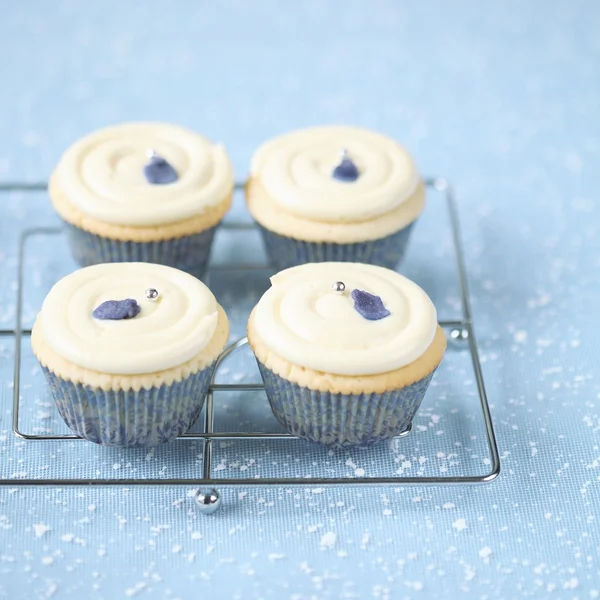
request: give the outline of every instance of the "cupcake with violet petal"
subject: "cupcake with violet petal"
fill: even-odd
[[[227,316],[207,287],[196,278],[184,272],[167,266],[144,263],[122,263],[90,266],[70,274],[55,284],[47,296],[33,328],[31,341],[34,354],[42,366],[60,414],[71,430],[81,437],[99,444],[118,447],[155,446],[171,440],[188,430],[198,418],[215,368],[215,364],[228,339],[229,327]]]
[[[321,263],[303,265],[285,270],[272,277],[271,286],[251,313],[248,325],[248,340],[257,360],[274,415],[283,427],[295,436],[330,446],[366,446],[397,435],[408,430],[445,351],[447,339],[437,322],[436,309],[426,293],[413,282],[391,270],[377,266],[353,263]]]
[[[69,241],[74,258],[82,266],[108,262],[153,262],[178,268],[199,277],[203,276],[207,265],[216,228],[231,205],[234,184],[232,166],[224,148],[184,128],[162,123],[129,123],[105,128],[90,134],[76,142],[65,152],[51,177],[49,191],[54,207],[67,226]]]
[[[308,262],[340,261],[369,263],[394,269],[403,257],[414,223],[424,208],[425,187],[408,152],[394,140],[384,135],[356,127],[327,126],[295,131],[269,141],[256,151],[252,160],[250,177],[246,187],[246,197],[249,210],[261,230],[269,258],[275,268],[282,269]]]

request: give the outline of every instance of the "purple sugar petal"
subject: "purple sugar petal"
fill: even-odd
[[[345,182],[353,182],[357,180],[359,176],[359,172],[356,166],[352,160],[348,158],[343,158],[340,162],[334,169],[332,173],[332,177],[340,181]]]
[[[386,309],[380,297],[359,289],[355,289],[351,291],[351,296],[354,301],[354,307],[357,312],[367,320],[379,320],[391,315],[390,311]]]
[[[172,183],[178,180],[178,175],[173,166],[160,156],[154,155],[149,159],[149,163],[144,166],[144,174],[149,184],[157,184],[159,185]]]
[[[109,300],[102,303],[93,311],[92,316],[97,319],[102,320],[118,320],[134,318],[139,314],[141,308],[135,299],[128,298],[124,300]]]

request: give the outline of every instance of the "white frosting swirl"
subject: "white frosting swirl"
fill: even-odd
[[[406,150],[395,141],[381,134],[360,128],[339,126],[327,126],[296,131],[274,139],[261,146],[254,155],[251,168],[252,176],[259,179],[266,193],[291,214],[319,221],[344,222],[357,222],[375,218],[391,211],[410,198],[418,184],[419,177],[412,159]],[[355,182],[342,182],[332,177],[332,171],[339,163],[341,149],[347,149],[349,157],[356,165],[360,174]]]
[[[131,123],[106,128],[90,134],[76,142],[65,152],[54,174],[58,186],[72,204],[85,214],[103,222],[126,226],[151,226],[180,221],[200,214],[222,202],[233,190],[233,169],[223,146],[213,144],[206,138],[180,127],[162,123]],[[172,165],[178,174],[178,180],[170,184],[152,185],[144,177],[144,167],[148,162],[148,150],[153,150]]]
[[[410,364],[423,355],[432,342],[437,328],[437,315],[435,307],[425,292],[412,281],[393,271],[381,267],[355,263],[318,263],[302,265],[285,270],[271,278],[272,287],[262,296],[255,310],[253,322],[257,337],[276,354],[294,364],[317,371],[340,375],[370,375],[388,372]],[[380,297],[391,315],[376,321],[367,320],[356,311],[350,294],[353,289],[359,289]],[[337,281],[343,281],[347,290],[341,295],[332,291],[332,284]]]
[[[67,276],[54,285],[45,299],[38,320],[47,343],[57,354],[79,366],[99,372],[118,375],[130,375],[152,373],[181,365],[200,353],[214,335],[218,323],[217,301],[209,289],[200,281],[188,274],[170,267],[145,263],[115,263],[94,265],[77,271]],[[99,320],[92,316],[94,309],[107,300],[121,300],[135,298],[141,307],[140,313],[134,318],[123,320]],[[146,299],[144,291],[152,287],[159,291],[158,301],[152,302]]]

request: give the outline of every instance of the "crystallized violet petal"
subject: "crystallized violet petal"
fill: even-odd
[[[354,289],[351,293],[351,296],[354,301],[354,307],[357,312],[367,320],[379,320],[391,315],[390,311],[386,309],[380,297],[358,289]]]
[[[345,182],[353,182],[357,180],[359,176],[359,172],[358,169],[352,160],[348,158],[344,158],[335,168],[332,173],[332,177],[340,181]]]
[[[160,156],[153,155],[144,167],[144,174],[149,184],[169,184],[178,180],[178,175],[173,166]]]
[[[141,308],[135,299],[129,299],[131,298],[123,300],[109,300],[102,303],[93,311],[92,316],[97,319],[102,320],[118,320],[134,318],[139,314]]]

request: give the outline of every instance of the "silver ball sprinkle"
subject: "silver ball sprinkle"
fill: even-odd
[[[147,156],[148,159],[150,160],[155,158],[158,156],[155,150],[151,148],[148,148],[146,152]]]
[[[157,289],[153,288],[149,288],[145,290],[145,295],[148,300],[153,302],[157,300],[159,295],[159,293]]]
[[[209,514],[213,514],[218,511],[221,506],[222,502],[220,494],[216,489],[213,489],[208,492],[200,490],[196,493],[195,498],[200,512],[207,515]]]
[[[345,291],[346,287],[344,283],[344,282],[339,281],[332,283],[332,289],[335,293],[339,294],[343,294]]]

